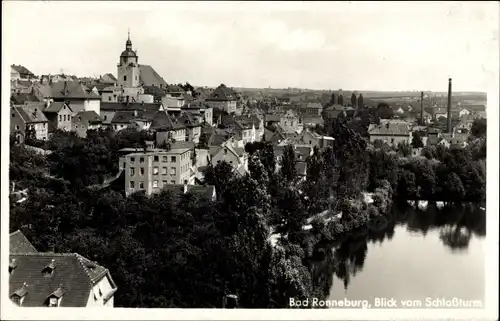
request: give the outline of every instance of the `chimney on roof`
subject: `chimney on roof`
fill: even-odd
[[[420,103],[421,107],[420,118],[420,124],[422,125],[424,124],[423,113],[423,105],[424,93],[422,90],[421,95],[421,99]]]
[[[448,98],[447,117],[447,129],[448,133],[451,133],[452,131],[451,118],[451,105],[452,87],[452,78],[449,78],[448,89]]]

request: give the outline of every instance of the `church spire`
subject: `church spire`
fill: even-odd
[[[126,43],[126,49],[131,50],[132,50],[132,43],[130,39],[130,27],[128,30],[128,37]]]

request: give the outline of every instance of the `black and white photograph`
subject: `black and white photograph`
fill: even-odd
[[[498,320],[498,215],[499,3],[491,1],[420,2],[162,1],[6,1],[2,2],[2,319],[199,319],[372,319],[436,318]]]

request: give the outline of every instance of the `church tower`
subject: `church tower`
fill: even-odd
[[[119,62],[117,76],[118,74],[118,85],[125,88],[135,88],[139,87],[139,76],[140,70],[138,62],[138,57],[136,53],[132,48],[132,43],[130,39],[130,30],[128,33],[128,38],[126,42],[126,46],[125,50],[121,53]]]

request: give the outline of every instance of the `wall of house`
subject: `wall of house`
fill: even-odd
[[[157,146],[166,142],[171,138],[178,142],[180,142],[185,141],[186,133],[186,129],[177,129],[179,130],[171,131],[166,131],[156,132],[156,140]]]
[[[196,162],[195,166],[198,167],[208,166],[208,165],[210,161],[210,154],[209,149],[196,149]]]
[[[138,100],[139,102],[150,103],[154,103],[154,96],[149,94],[139,94],[138,96]]]
[[[306,131],[302,131],[297,137],[296,140],[301,143],[306,144],[312,145],[314,148],[314,146],[318,146],[320,142],[320,140],[312,135],[310,132]]]
[[[410,135],[403,136],[387,135],[370,135],[370,142],[374,142],[376,140],[381,140],[388,144],[393,146],[397,146],[399,144],[405,142],[410,143]]]
[[[92,111],[96,112],[97,115],[100,115],[100,105],[101,101],[98,99],[93,99],[89,100],[85,100],[84,105],[84,110],[87,111]]]
[[[206,123],[212,126],[213,124],[213,109],[211,108],[206,108],[201,110],[204,116]]]
[[[101,95],[101,101],[106,102],[118,102],[118,96],[119,94],[115,92],[102,92]]]
[[[56,127],[63,130],[67,131],[71,131],[72,127],[72,123],[71,121],[73,114],[72,110],[71,110],[64,105],[57,115],[57,123]]]
[[[140,69],[137,63],[137,58],[130,58],[130,60],[127,58],[120,58],[120,63],[117,70],[118,80],[118,85],[125,87],[139,87],[139,81]],[[130,63],[135,63],[131,67]]]
[[[110,307],[114,307],[114,295],[104,304],[104,299],[113,289],[112,284],[107,276],[103,277],[98,283],[93,286],[90,292],[87,303],[87,307],[103,307],[101,306]],[[100,288],[101,293],[98,292]],[[64,301],[64,296],[63,299]]]
[[[189,141],[196,142],[194,143],[199,143],[199,141],[201,133],[201,126],[195,126],[189,129],[188,130],[188,137]]]
[[[280,120],[279,124],[285,131],[286,132],[299,132],[301,131],[301,127],[299,122],[299,118],[295,116],[289,114],[285,114]]]
[[[16,70],[11,67],[11,80],[20,80],[21,78],[21,77],[20,73],[16,71]]]
[[[25,133],[25,125],[24,121],[20,116],[18,112],[15,109],[11,108],[11,112],[10,129],[10,133],[15,133],[13,132],[19,131],[24,137]]]
[[[240,165],[240,161],[239,157],[227,149],[223,148],[219,152],[212,156],[212,161],[211,161],[214,166],[219,163],[223,161],[225,161],[231,165],[235,168],[236,168]]]
[[[120,164],[125,170],[125,191],[127,196],[140,189],[140,182],[144,183],[144,189],[147,195],[159,192],[165,185],[178,184],[183,184],[185,180],[192,184],[192,179],[190,173],[190,169],[192,164],[191,155],[192,151],[187,151],[183,153],[167,152],[163,152],[143,154],[126,155],[125,157],[120,158]],[[131,168],[135,169],[134,176],[131,175]],[[141,175],[140,169],[144,167],[144,174]],[[144,163],[140,162],[141,157],[144,158]],[[131,186],[131,181],[135,182],[133,188]]]
[[[235,101],[204,101],[212,108],[226,111],[228,113],[235,113],[236,115],[241,114],[241,109],[239,112],[237,109],[237,102]]]

